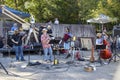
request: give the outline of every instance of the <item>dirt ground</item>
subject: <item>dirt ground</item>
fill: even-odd
[[[7,57],[2,57],[1,56],[0,61],[4,66],[8,72],[8,74],[6,74],[6,73],[2,67],[0,67],[0,80],[120,80],[120,61],[115,62],[113,61],[110,62],[110,64],[105,64],[101,65],[100,63],[96,62],[89,64],[93,66],[94,66],[95,69],[93,71],[87,72],[85,70],[85,65],[86,67],[89,63],[90,52],[88,51],[84,52],[83,51],[84,55],[85,61],[80,61],[74,60],[74,62],[73,63],[71,57],[67,59],[65,59],[65,54],[58,55],[54,56],[59,60],[59,64],[55,65],[54,66],[52,62],[47,62],[43,61],[43,55],[36,55],[38,54],[32,55],[25,55],[25,57],[26,61],[20,62],[21,61],[16,61],[14,55],[13,57],[5,56]],[[32,67],[29,63],[28,65],[29,61],[32,65],[33,63]],[[30,57],[30,61],[29,59]]]

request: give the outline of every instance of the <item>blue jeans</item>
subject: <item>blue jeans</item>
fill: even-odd
[[[21,60],[24,60],[23,53],[23,47],[21,46],[14,46],[16,56],[16,60],[20,60],[19,59],[20,56]]]
[[[47,48],[42,49],[44,50],[44,60],[48,60],[53,61],[54,60],[53,56],[53,52],[51,47]],[[49,52],[49,56],[48,54]]]
[[[70,48],[70,42],[66,43],[64,41],[64,49],[69,50]]]

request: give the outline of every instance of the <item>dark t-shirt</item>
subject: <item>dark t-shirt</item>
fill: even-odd
[[[12,36],[12,39],[16,41],[17,43],[18,41],[18,44],[14,43],[15,46],[21,46],[22,44],[22,35],[18,34],[16,34]]]
[[[52,29],[48,29],[47,33],[50,34],[52,34]]]
[[[1,49],[4,45],[2,40],[0,40],[0,47]]]
[[[52,36],[52,29],[48,29],[47,32],[48,33],[51,38]]]
[[[42,34],[42,30],[45,28],[41,26],[39,29],[39,36],[40,38]]]

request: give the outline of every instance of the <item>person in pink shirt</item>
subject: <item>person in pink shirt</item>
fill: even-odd
[[[42,31],[43,33],[41,36],[41,41],[44,52],[44,60],[46,61],[50,60],[52,62],[54,60],[53,57],[53,52],[51,46],[51,44],[49,44],[50,40],[50,37],[47,33],[47,29],[44,28]],[[49,56],[48,54],[49,52]]]

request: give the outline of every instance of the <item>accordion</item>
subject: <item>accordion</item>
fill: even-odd
[[[67,34],[64,34],[64,37],[63,39],[66,43],[71,37],[71,36]]]

